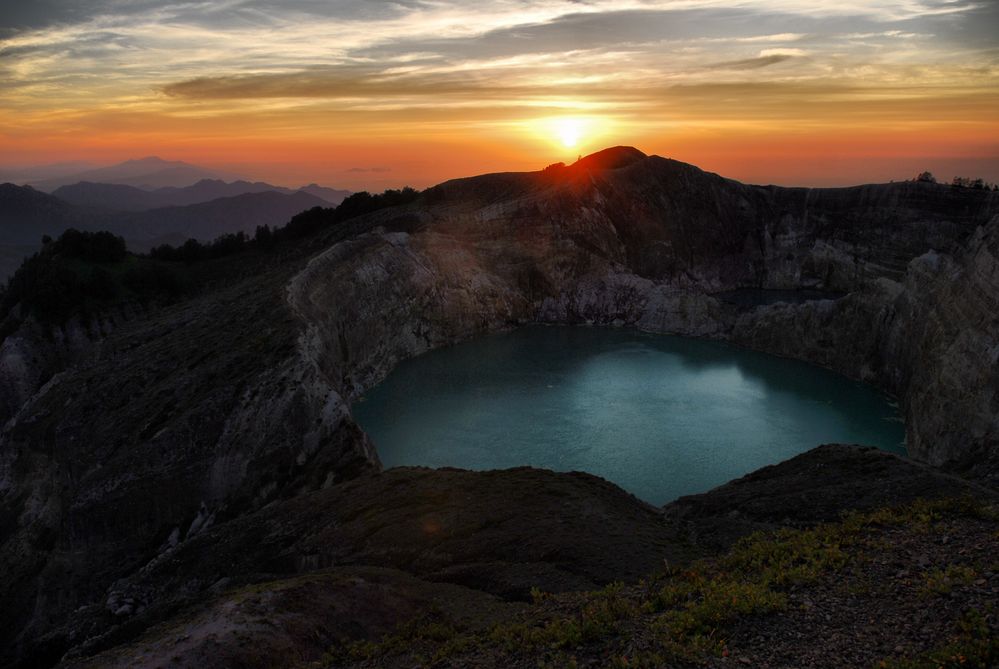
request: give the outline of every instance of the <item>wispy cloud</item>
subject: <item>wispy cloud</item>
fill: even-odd
[[[720,70],[744,70],[757,69],[780,63],[790,59],[794,56],[786,54],[773,54],[769,55],[763,55],[753,58],[730,61],[719,62],[708,66],[709,69]]]

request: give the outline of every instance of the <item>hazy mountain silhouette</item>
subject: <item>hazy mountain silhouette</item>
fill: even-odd
[[[110,230],[125,237],[132,249],[143,250],[160,243],[175,243],[192,237],[201,241],[209,241],[223,234],[241,231],[252,234],[258,226],[267,225],[272,227],[282,225],[296,214],[314,207],[328,207],[329,203],[305,192],[284,193],[267,191],[258,193],[248,193],[191,205],[159,208],[127,215],[121,218],[113,225],[109,226]]]
[[[328,201],[304,192],[278,192],[273,190],[236,195],[184,206],[161,207],[144,211],[115,211],[105,208],[76,205],[30,187],[4,183],[0,187],[0,283],[19,267],[24,258],[40,248],[42,235],[56,237],[68,228],[93,231],[108,230],[124,237],[132,251],[143,251],[162,243],[180,244],[188,238],[209,241],[223,234],[242,231],[252,234],[257,226],[268,225],[272,227],[283,225],[294,215],[310,208],[331,206]],[[137,189],[121,190],[119,186],[101,184],[109,192],[132,193]],[[211,191],[206,187],[202,187],[201,193]]]
[[[52,195],[72,204],[79,206],[122,211],[141,211],[161,206],[167,206],[171,204],[180,204],[173,202],[159,202],[155,191],[147,191],[131,186],[119,184],[96,183],[84,181],[71,185],[62,186],[52,191]]]
[[[312,183],[298,190],[313,195],[333,204],[338,204],[344,200],[352,192],[347,190],[337,189],[321,186],[315,183]]]
[[[107,167],[88,170],[54,178],[36,181],[29,184],[40,190],[51,192],[62,186],[86,181],[86,182],[128,185],[149,190],[166,187],[186,187],[204,179],[238,179],[238,176],[204,168],[180,161],[167,161],[157,157],[148,157],[143,159],[131,160]]]
[[[236,181],[229,183],[216,179],[204,179],[192,185],[181,188],[173,187],[145,190],[132,186],[117,184],[82,182],[57,188],[52,194],[72,204],[118,211],[143,211],[163,207],[192,205],[250,193],[274,192],[288,195],[295,194],[296,190],[260,182]],[[350,192],[311,184],[301,190],[324,201],[323,206],[339,204]]]

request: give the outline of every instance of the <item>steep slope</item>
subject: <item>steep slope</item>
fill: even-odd
[[[652,331],[716,337],[825,365],[897,394],[907,418],[911,454],[932,462],[970,458],[987,478],[997,458],[996,367],[971,364],[997,349],[999,327],[994,318],[999,201],[996,194],[917,182],[819,190],[748,186],[678,163],[620,147],[570,165],[535,173],[490,175],[441,183],[415,203],[358,218],[268,255],[247,256],[215,290],[120,327],[84,363],[63,372],[26,403],[0,436],[3,595],[7,604],[0,620],[7,661],[54,662],[70,647],[86,653],[117,644],[188,603],[228,587],[218,572],[198,572],[204,555],[254,550],[223,579],[315,570],[345,557],[327,552],[342,535],[294,549],[310,514],[337,516],[349,491],[393,485],[400,473],[343,483],[380,469],[374,449],[350,417],[349,403],[401,360],[437,346],[526,322],[621,324]],[[461,551],[435,542],[406,558],[406,534],[388,525],[382,557],[356,557],[361,564],[396,559],[436,565],[442,578],[492,592],[526,579],[518,569],[446,558]],[[714,295],[731,290],[807,290],[839,298],[731,303]],[[592,481],[578,488],[579,505],[560,510],[558,501],[543,502],[540,513],[563,519],[612,493]],[[614,550],[600,530],[618,519],[607,512],[579,531],[601,548],[594,560],[609,561]],[[558,581],[550,568],[577,540],[543,550],[533,579]],[[440,473],[393,502],[392,509],[414,504],[448,476]],[[488,516],[471,512],[467,549],[489,528]],[[512,546],[533,540],[535,529],[525,525],[505,539]],[[664,534],[647,545],[669,554],[672,538]],[[857,474],[869,491],[884,484],[878,475]],[[636,500],[620,507],[625,515],[646,513]],[[967,485],[949,480],[946,490],[957,495]],[[610,570],[635,575],[627,564]]]
[[[92,353],[51,380],[6,426],[0,448],[0,492],[4,517],[0,561],[7,573],[0,586],[9,604],[0,615],[5,630],[3,664],[11,662],[15,635],[32,648],[30,664],[58,659],[64,642],[41,641],[72,602],[96,601],[111,583],[147,563],[161,548],[194,536],[202,529],[281,497],[369,469],[377,461],[361,432],[352,423],[335,397],[295,355],[296,324],[284,301],[284,286],[290,271],[280,256],[254,257],[234,271],[248,278],[227,282],[191,301],[127,323],[111,332]],[[58,454],[35,436],[38,428],[54,437]],[[65,412],[55,405],[68,399],[75,407]]]

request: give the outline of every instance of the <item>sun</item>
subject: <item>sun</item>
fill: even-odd
[[[613,121],[605,117],[591,114],[571,114],[573,115],[537,117],[516,122],[533,140],[548,146],[558,147],[558,154],[567,155],[570,151],[574,157],[578,150],[585,149],[606,140],[612,133]]]
[[[580,140],[583,133],[584,125],[582,119],[568,118],[555,120],[554,126],[557,137],[566,148],[571,148],[576,147]]]

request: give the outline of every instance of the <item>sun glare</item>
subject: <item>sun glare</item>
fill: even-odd
[[[535,138],[553,146],[559,147],[560,151],[570,150],[574,152],[578,150],[585,150],[605,140],[609,132],[609,124],[608,119],[594,116],[573,116],[543,117],[525,121],[524,126]]]
[[[556,121],[555,125],[558,138],[565,147],[572,148],[578,144],[583,132],[583,122],[579,119],[566,118],[568,119],[560,119]]]

